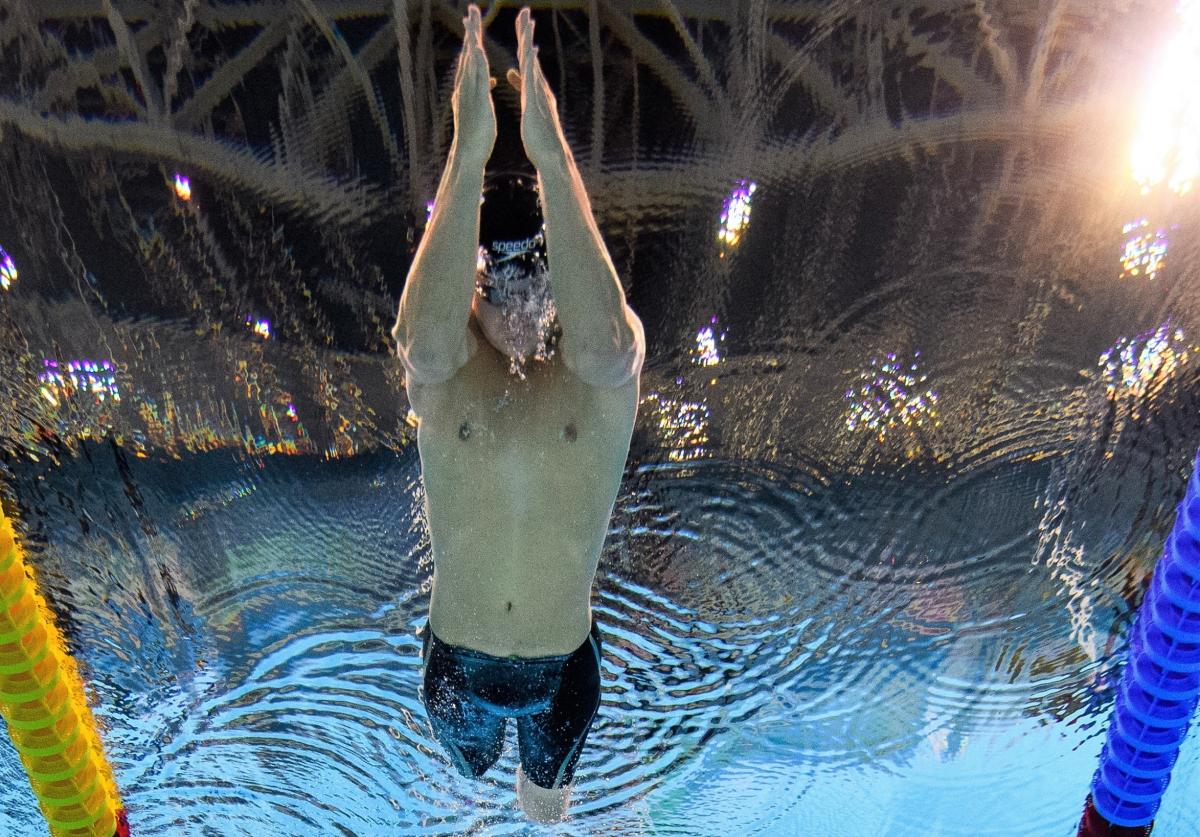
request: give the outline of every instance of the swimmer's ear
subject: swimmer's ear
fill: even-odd
[[[509,69],[506,74],[506,78],[508,82],[517,92],[521,92],[521,77],[519,72],[515,69]]]
[[[489,81],[489,90],[494,90],[497,84],[496,78],[490,76]]]

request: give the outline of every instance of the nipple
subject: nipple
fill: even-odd
[[[463,421],[459,429],[458,435],[461,440],[468,440],[471,434],[471,431],[469,423]]]

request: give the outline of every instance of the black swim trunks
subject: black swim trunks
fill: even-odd
[[[507,719],[516,717],[521,764],[527,777],[541,788],[558,788],[570,783],[585,740],[600,703],[600,668],[601,642],[595,621],[586,641],[572,654],[532,658],[504,658],[446,644],[434,636],[428,621],[418,634],[423,636],[423,679],[419,694],[427,710],[434,735],[449,752],[458,772],[477,779],[495,763],[502,749]]]

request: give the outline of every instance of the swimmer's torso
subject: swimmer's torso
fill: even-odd
[[[435,568],[430,617],[434,634],[444,642],[497,655],[527,657],[571,653],[585,641],[590,627],[591,587],[626,460],[638,399],[638,376],[616,389],[599,389],[583,383],[566,368],[559,352],[548,361],[528,363],[525,381],[509,372],[509,362],[490,346],[472,321],[470,326],[479,348],[453,378],[442,384],[409,386],[409,400],[419,420],[418,436]]]

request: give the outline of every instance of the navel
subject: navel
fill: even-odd
[[[563,438],[568,442],[572,443],[576,441],[577,437],[577,429],[575,423],[571,422],[566,425],[563,432]]]
[[[512,608],[512,602],[508,602],[506,610],[510,612],[511,612]]]
[[[458,433],[460,440],[468,440],[471,434],[471,429],[469,423],[463,422],[460,426]]]

